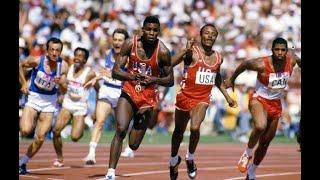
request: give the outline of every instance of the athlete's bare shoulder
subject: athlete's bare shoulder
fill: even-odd
[[[169,50],[161,40],[159,40],[159,46],[158,57],[160,61],[164,61],[168,62],[167,61],[171,62],[171,57],[170,52]]]
[[[127,39],[124,43],[121,48],[120,54],[122,55],[120,56],[126,56],[127,54],[127,57],[130,53],[133,45],[132,40],[133,39]]]

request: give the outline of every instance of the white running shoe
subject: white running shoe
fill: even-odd
[[[51,167],[63,167],[64,166],[63,161],[62,161],[58,159],[54,159],[53,166]]]
[[[115,180],[115,172],[109,172],[108,170],[107,175],[105,175],[106,179],[107,180]]]
[[[134,151],[129,147],[125,148],[125,150],[121,153],[121,157],[125,157],[132,158],[134,157]]]

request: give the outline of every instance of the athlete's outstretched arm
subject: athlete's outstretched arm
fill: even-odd
[[[185,62],[190,62],[193,60],[189,58],[192,58],[192,49],[194,42],[194,38],[192,38],[187,41],[187,43],[186,48],[182,49],[179,53],[172,57],[172,67],[174,67],[178,64],[179,64],[184,58]]]
[[[156,84],[167,87],[170,87],[174,85],[173,68],[171,65],[171,56],[169,51],[167,47],[161,42],[158,56],[158,61],[160,72],[160,77],[152,77],[146,76],[144,80],[141,81],[141,84],[145,86],[151,85],[152,84]]]
[[[262,58],[256,58],[254,59],[246,60],[241,63],[236,69],[232,75],[229,79],[225,80],[225,87],[227,88],[232,87],[233,91],[234,89],[234,82],[237,77],[243,72],[246,70],[258,71],[262,72],[264,68],[263,67]]]
[[[97,81],[99,77],[97,76],[96,76],[95,72],[91,69],[88,74],[86,78],[85,85],[84,83],[84,88],[89,88],[95,86],[95,84],[98,84]]]
[[[216,87],[218,88],[225,98],[228,103],[230,107],[235,107],[236,109],[237,105],[237,102],[230,97],[228,93],[222,80],[222,78],[220,72],[220,68],[216,75],[215,82]]]
[[[136,74],[133,74],[125,72],[122,68],[124,68],[127,62],[128,57],[130,56],[130,52],[132,48],[133,45],[131,40],[129,39],[127,40],[126,40],[122,47],[120,52],[120,56],[115,60],[115,63],[112,70],[112,78],[122,81],[128,81],[137,80],[138,78]]]

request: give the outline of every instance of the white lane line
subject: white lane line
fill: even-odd
[[[301,172],[287,172],[283,173],[276,173],[266,174],[256,175],[256,177],[267,177],[278,176],[293,175],[301,174]],[[237,177],[225,179],[223,180],[236,180],[243,179],[246,177],[244,176],[242,177]]]
[[[19,177],[25,177],[29,178],[40,179],[40,177],[28,175],[19,175]]]
[[[158,171],[146,171],[133,173],[121,174],[121,177],[126,177],[137,176],[154,174],[158,174],[169,173],[169,170],[160,170]],[[206,171],[210,170],[210,171],[228,169],[236,169],[236,166],[225,166],[221,167],[214,167],[198,168],[199,171],[203,171],[206,170]],[[266,168],[275,167],[279,168],[284,167],[282,168],[293,167],[299,167],[301,166],[293,165],[265,165],[258,168]],[[179,172],[185,172],[188,170],[186,169],[179,169]],[[281,175],[290,175],[292,174],[284,173],[278,173]],[[277,176],[277,174],[268,174],[268,176]],[[265,175],[259,175],[255,177],[263,177],[267,175]],[[100,179],[95,179],[98,180],[103,180],[106,178],[98,178]],[[243,179],[243,177],[237,177],[237,179]],[[293,172],[294,173],[298,173],[300,174],[302,172]],[[293,173],[292,172],[288,172],[291,173]]]
[[[56,167],[44,168],[32,169],[28,169],[29,172],[46,171],[44,170],[59,170],[68,169],[72,168],[69,166],[65,166],[67,167],[58,167],[60,168]]]

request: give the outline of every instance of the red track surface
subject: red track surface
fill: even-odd
[[[39,151],[29,162],[27,166],[30,174],[25,176],[19,175],[21,180],[39,179],[58,180],[64,179],[68,180],[97,179],[103,179],[107,169],[109,154],[109,146],[99,144],[97,148],[96,155],[97,164],[93,166],[85,166],[82,160],[88,153],[88,145],[76,143],[65,143],[63,147],[65,167],[61,168],[52,168],[51,166],[54,158],[56,158],[52,142],[46,142]],[[198,174],[197,179],[202,180],[218,180],[227,179],[231,180],[244,179],[246,174],[242,174],[237,170],[236,165],[245,148],[245,144],[217,144],[205,145],[199,144],[195,156],[195,162],[198,168]],[[135,157],[131,159],[120,157],[116,171],[116,179],[121,180],[150,180],[148,179],[157,180],[169,179],[168,162],[170,154],[170,145],[146,145],[142,144],[139,149],[135,152]],[[298,145],[271,144],[264,160],[257,170],[257,179],[270,180],[296,180],[301,179],[301,159],[300,152],[297,151]],[[179,167],[179,175],[178,179],[188,179],[184,158],[186,151],[186,146],[182,145],[179,153],[183,160]],[[19,158],[25,153],[30,142],[19,141]]]

